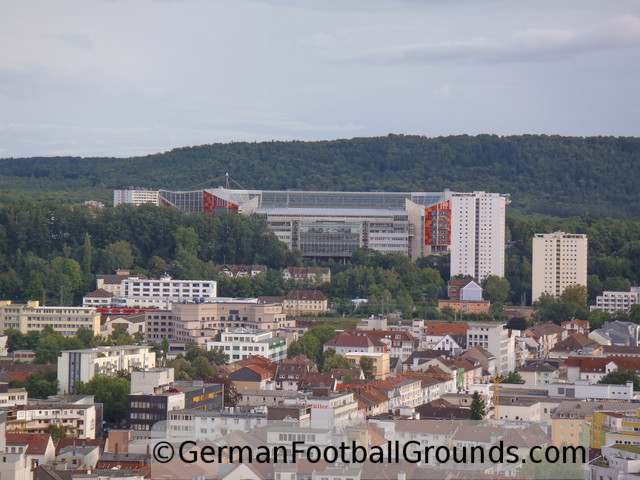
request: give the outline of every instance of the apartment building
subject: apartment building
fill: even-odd
[[[288,320],[283,312],[282,305],[270,303],[257,303],[257,299],[218,299],[214,302],[208,303],[174,303],[170,310],[145,311],[146,335],[146,341],[159,341],[164,337],[174,344],[198,343],[202,348],[207,347],[205,343],[227,329],[243,328],[253,330],[277,330],[281,328],[292,328],[296,325],[294,320]]]
[[[596,297],[596,305],[589,307],[593,311],[604,311],[613,314],[619,311],[628,313],[633,305],[640,303],[640,287],[631,287],[629,292],[615,291],[604,291],[602,295]]]
[[[80,439],[94,439],[101,428],[101,416],[94,402],[94,396],[70,396],[56,397],[51,400],[38,400],[30,404],[9,408],[7,416],[7,432],[14,433],[22,433],[45,434],[50,425],[55,425],[59,427],[64,427],[68,435]]]
[[[537,301],[544,292],[558,298],[563,293],[566,287],[577,285],[587,286],[587,253],[588,241],[586,235],[580,234],[571,234],[559,231],[554,233],[544,234],[535,234],[533,239],[532,274],[532,302]]]
[[[167,433],[168,438],[180,438],[198,441],[207,441],[227,435],[235,431],[250,432],[257,427],[267,425],[267,414],[253,411],[242,411],[233,407],[228,407],[222,411],[198,410],[174,410],[169,413]]]
[[[113,377],[121,370],[130,372],[136,369],[156,368],[156,357],[150,346],[113,346],[111,347],[99,347],[88,349],[62,351],[58,360],[57,371],[60,393],[72,392],[76,381],[89,382],[95,375]]]
[[[100,334],[100,315],[95,308],[87,307],[49,306],[40,306],[39,301],[30,301],[25,304],[15,304],[9,301],[0,301],[0,328],[4,331],[10,328],[16,329],[25,334],[31,331],[41,331],[44,327],[49,326],[64,336],[74,336],[79,328],[84,327],[93,331],[95,336]]]
[[[275,337],[272,331],[256,331],[243,328],[239,328],[222,332],[220,341],[206,341],[206,350],[218,350],[223,352],[229,357],[229,361],[233,362],[247,358],[256,355],[261,355],[273,362],[280,362],[286,359],[287,349],[287,338]]]
[[[508,196],[496,193],[474,192],[472,193],[451,193],[451,276],[462,275],[471,275],[476,281],[481,282],[489,275],[504,276],[505,264],[505,216],[506,206],[509,202]]]
[[[114,190],[114,202],[113,200],[114,207],[123,204],[128,204],[141,205],[146,203],[150,203],[159,206],[160,202],[159,192],[139,187],[128,187],[121,190]]]
[[[497,374],[506,374],[514,370],[516,366],[515,341],[515,334],[513,334],[502,324],[484,323],[468,322],[467,339],[467,349],[477,346],[481,347],[488,351],[495,356],[496,360]]]

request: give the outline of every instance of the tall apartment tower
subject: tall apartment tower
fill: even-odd
[[[533,240],[532,269],[532,302],[537,301],[544,292],[559,298],[567,286],[578,285],[587,286],[587,251],[588,241],[586,235],[580,234],[570,234],[558,231],[550,234],[535,234]]]
[[[469,275],[481,283],[488,275],[504,276],[505,266],[505,214],[506,206],[509,202],[509,196],[504,194],[480,192],[471,193],[451,193],[451,276],[460,275]]]

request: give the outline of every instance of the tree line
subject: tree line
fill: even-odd
[[[131,185],[160,189],[182,190],[215,187],[223,183],[223,174],[228,171],[244,188],[371,191],[415,191],[448,189],[463,191],[485,190],[512,194],[511,210],[519,215],[549,215],[562,217],[591,214],[597,217],[638,218],[640,203],[636,187],[640,181],[640,172],[636,167],[640,159],[640,138],[608,137],[569,137],[538,135],[507,136],[483,135],[472,136],[464,135],[432,138],[403,135],[389,135],[384,137],[312,142],[295,141],[250,143],[242,142],[178,148],[166,153],[126,159],[61,157],[0,160],[0,201],[9,202],[22,201],[26,198],[52,199],[64,202],[91,199],[112,202],[112,190]]]

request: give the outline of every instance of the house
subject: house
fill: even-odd
[[[471,348],[460,357],[476,364],[480,364],[483,373],[480,376],[484,374],[494,376],[497,372],[497,365],[495,356],[491,352],[478,345]]]
[[[146,332],[145,325],[146,327],[145,317],[145,313],[137,313],[139,314],[125,315],[118,315],[107,317],[107,320],[102,325],[100,334],[103,338],[107,338],[119,326],[124,327],[129,335],[132,337],[137,333],[144,335]]]
[[[558,376],[559,369],[556,367],[544,361],[537,361],[527,366],[519,368],[516,372],[523,378],[525,385],[541,385],[553,383],[553,382]]]
[[[342,332],[332,339],[326,342],[323,346],[323,352],[331,348],[338,354],[343,355],[354,352],[375,353],[388,352],[388,346],[375,336],[363,335],[358,335],[347,332]]]
[[[372,337],[387,345],[387,350],[392,358],[398,358],[402,361],[406,360],[419,346],[419,340],[407,331],[394,331],[372,330],[347,330],[346,333],[357,336],[366,337]]]
[[[566,331],[561,327],[551,322],[547,322],[534,325],[523,332],[522,333],[523,336],[528,336],[534,338],[541,346],[541,357],[545,359],[548,355],[550,350],[554,348],[556,344],[562,339],[562,334]]]
[[[40,465],[48,464],[54,461],[56,456],[55,447],[50,434],[46,433],[40,434],[18,433],[6,433],[6,452],[22,451],[26,453],[27,459],[32,470],[36,468]]]
[[[282,304],[284,312],[290,315],[316,315],[328,312],[328,299],[320,290],[292,290],[283,299]]]
[[[483,290],[473,279],[466,278],[464,279],[453,279],[449,281],[448,288],[448,296],[451,301],[459,302],[462,301],[479,301],[484,299],[482,294]]]
[[[337,382],[336,378],[330,373],[308,372],[300,383],[300,391],[307,392],[312,392],[320,390],[326,391],[329,394],[336,390]]]
[[[582,320],[574,318],[568,321],[561,322],[561,326],[568,334],[575,333],[580,333],[584,335],[588,336],[590,330],[590,326],[588,320]],[[566,338],[565,334],[562,338]]]
[[[369,417],[379,415],[388,411],[389,398],[384,393],[370,386],[364,386],[361,388],[354,389],[354,398],[359,404],[359,408],[364,411],[364,416]]]
[[[300,383],[308,373],[317,372],[317,365],[304,355],[298,355],[290,359],[285,360],[277,366],[275,379],[276,385],[276,389],[280,390],[297,391],[300,389]]]
[[[603,352],[602,346],[582,333],[576,332],[574,333],[570,333],[568,337],[556,344],[549,352],[547,357],[552,360],[565,359],[574,353],[580,353],[594,355],[601,355]]]
[[[352,352],[344,354],[344,357],[355,367],[360,367],[363,358],[369,358],[372,362],[372,372],[364,372],[365,374],[369,374],[376,379],[384,379],[388,377],[390,373],[390,356],[388,352]]]
[[[223,264],[216,267],[218,274],[233,278],[252,278],[263,273],[267,271],[266,265],[235,265]]]
[[[275,389],[274,375],[269,371],[257,365],[248,365],[250,366],[242,367],[230,374],[230,378],[231,380],[239,391],[247,389],[252,390],[268,390]]]
[[[283,270],[283,276],[284,280],[288,280],[305,281],[311,284],[317,284],[326,283],[331,281],[331,269],[324,267],[288,267]]]
[[[567,378],[569,381],[586,380],[594,384],[601,380],[607,374],[619,369],[622,370],[633,370],[640,375],[640,357],[627,357],[605,356],[594,357],[590,356],[571,356],[565,362],[567,370]]]

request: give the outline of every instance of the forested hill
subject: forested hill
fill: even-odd
[[[0,160],[0,201],[22,200],[25,189],[34,198],[76,201],[83,199],[99,199],[110,201],[112,189],[130,185],[172,189],[206,188],[220,185],[221,181],[207,181],[222,177],[226,171],[243,187],[249,189],[283,189],[419,191],[438,191],[446,188],[464,191],[483,190],[512,194],[511,212],[520,215],[537,214],[563,216],[590,214],[597,217],[640,218],[640,138],[591,137],[585,138],[531,135],[503,137],[485,135],[430,138],[415,136],[390,135],[386,137],[314,142],[274,142],[217,144],[176,149],[166,153],[126,159],[104,158],[37,158]]]

